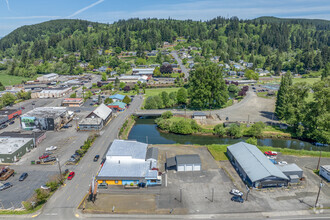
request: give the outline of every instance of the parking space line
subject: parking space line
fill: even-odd
[[[71,196],[72,195],[70,195],[67,200],[69,200]]]

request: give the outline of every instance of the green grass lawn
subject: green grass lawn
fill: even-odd
[[[313,84],[321,79],[319,78],[293,78],[293,83],[304,82],[308,83],[309,84]]]
[[[22,80],[28,81],[29,80],[33,80],[37,78],[38,76],[33,77],[35,78],[30,78],[18,76],[14,76],[6,74],[6,72],[4,71],[0,71],[0,82],[5,86],[7,86],[19,84],[23,81]]]
[[[223,161],[228,160],[226,153],[227,149],[227,146],[229,145],[214,145],[216,144],[207,146],[208,149],[211,154],[214,158],[215,160],[219,161]]]

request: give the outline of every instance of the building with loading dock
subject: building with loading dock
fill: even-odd
[[[158,159],[158,149],[154,148],[148,148],[147,144],[135,141],[119,140],[114,140],[108,151],[106,155],[106,159],[101,169],[96,178],[99,183],[106,183],[109,185],[127,185],[144,183],[148,186],[153,185],[157,185],[161,184],[161,176],[158,175],[157,163]]]

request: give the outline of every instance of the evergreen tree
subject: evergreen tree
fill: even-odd
[[[283,77],[282,75],[279,91],[278,89],[276,104],[275,112],[277,116],[279,119],[283,119],[285,113],[285,109],[288,103],[287,102],[287,97],[289,88],[292,84],[292,75],[290,71],[288,71]]]

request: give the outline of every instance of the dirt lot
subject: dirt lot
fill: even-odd
[[[279,156],[279,161],[284,160],[290,163],[294,162],[304,170],[304,175],[307,179],[301,185],[288,187],[289,188],[252,189],[248,197],[248,201],[241,203],[232,202],[229,192],[232,188],[237,188],[241,190],[246,194],[245,185],[229,162],[221,162],[215,161],[208,151],[206,147],[202,147],[186,145],[153,145],[159,148],[159,161],[160,171],[164,171],[165,155],[169,157],[182,154],[199,154],[202,161],[202,171],[198,172],[184,172],[168,171],[167,176],[167,187],[165,187],[165,177],[163,173],[163,186],[152,187],[141,189],[129,190],[118,187],[111,187],[106,190],[99,190],[100,193],[94,205],[87,203],[86,212],[107,212],[111,213],[112,207],[115,204],[117,213],[147,213],[164,214],[172,212],[178,214],[206,214],[252,212],[269,212],[303,210],[308,210],[314,205],[318,189],[318,185],[320,178],[314,174],[308,166],[312,166],[316,158],[302,157]],[[329,184],[327,184],[322,189],[319,201],[323,207],[330,207],[330,201]],[[330,163],[330,159],[324,159],[321,164]],[[214,190],[213,201],[212,200],[212,190]],[[242,196],[246,200],[246,195]]]

